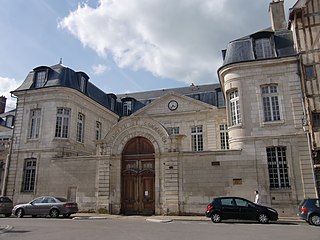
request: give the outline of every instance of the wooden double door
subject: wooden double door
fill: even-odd
[[[154,148],[151,142],[145,138],[141,137],[136,137],[128,142],[125,147],[122,154],[122,167],[121,171],[122,181],[122,196],[121,213],[129,215],[135,214],[144,215],[152,215],[155,211],[155,169]]]

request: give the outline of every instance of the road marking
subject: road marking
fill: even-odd
[[[12,228],[13,230],[13,227],[9,225],[4,225],[6,226],[2,226],[0,227],[1,231],[0,229],[0,234],[2,234],[11,230]]]

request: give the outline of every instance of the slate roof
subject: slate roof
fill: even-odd
[[[275,50],[277,55],[272,58],[278,58],[292,56],[297,54],[294,48],[293,36],[291,31],[286,29],[281,30],[273,31],[271,27],[266,29],[262,30],[230,42],[225,50],[223,50],[223,66],[230,64],[249,61],[264,60],[262,59],[256,59],[254,52],[254,39],[269,37],[274,40],[274,44]]]
[[[220,84],[192,85],[191,86],[178,88],[173,88],[157,90],[140,92],[133,93],[119,94],[117,95],[120,99],[128,97],[133,98],[142,103],[147,104],[156,99],[161,97],[170,92],[175,92],[189,97],[196,98],[201,101],[209,104],[215,106],[224,106],[224,101],[219,103],[218,104],[217,96],[218,92],[221,92]]]
[[[89,81],[89,76],[82,72],[77,72],[61,64],[58,64],[50,67],[44,66],[39,66],[29,73],[22,85],[12,92],[14,94],[17,92],[27,90],[36,90],[34,82],[37,71],[42,70],[47,70],[47,76],[46,81],[41,88],[58,87],[58,86],[71,88],[81,92],[80,86],[80,76],[84,76],[87,80],[86,90],[82,93],[86,95],[106,108],[114,112],[120,116],[122,115],[122,102],[128,100],[133,101],[133,107],[132,111],[134,112],[148,104],[152,101],[162,96],[171,91],[184,95],[195,98],[206,103],[216,106],[224,106],[223,94],[221,92],[220,84],[210,84],[197,86],[193,85],[189,87],[175,88],[150,91],[122,94],[116,95],[112,93],[107,94]],[[115,109],[111,109],[111,98],[115,99],[116,103]]]

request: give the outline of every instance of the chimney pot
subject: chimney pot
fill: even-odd
[[[1,96],[0,99],[0,114],[4,113],[5,112],[6,104],[6,97],[5,96]]]

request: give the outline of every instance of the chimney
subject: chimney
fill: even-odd
[[[5,112],[6,102],[6,97],[5,96],[1,96],[0,99],[0,114],[4,113]]]
[[[271,19],[272,27],[273,31],[279,30],[286,29],[286,23],[284,7],[284,0],[272,0],[269,5],[269,11]]]

